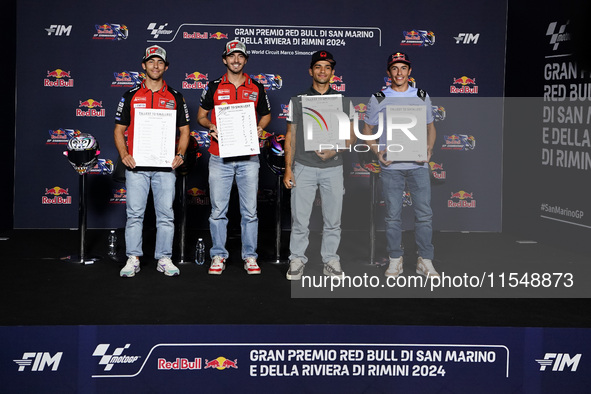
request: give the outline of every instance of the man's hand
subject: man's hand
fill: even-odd
[[[295,179],[292,171],[291,168],[285,168],[285,173],[283,178],[283,182],[286,189],[291,189],[296,186],[295,181]]]
[[[136,167],[136,163],[133,157],[133,156],[128,153],[124,156],[121,159],[122,163],[127,167],[131,169],[135,168]]]
[[[386,159],[387,155],[387,149],[385,149],[383,150],[378,152],[377,154],[378,160],[379,160],[381,165],[386,167],[390,165],[394,161],[389,161]]]

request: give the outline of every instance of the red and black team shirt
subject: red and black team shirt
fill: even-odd
[[[241,103],[254,102],[257,115],[257,119],[270,113],[270,105],[263,85],[253,80],[245,73],[245,82],[237,88],[232,83],[228,81],[227,74],[216,80],[209,82],[208,87],[202,92],[200,107],[208,111],[212,111],[211,116],[211,122],[216,125],[215,108],[216,105],[220,105]],[[209,148],[209,152],[214,155],[219,156],[219,149],[218,142],[213,138]]]
[[[163,109],[176,110],[176,128],[189,124],[189,119],[188,108],[181,93],[169,87],[164,82],[164,86],[159,91],[155,92],[149,89],[143,83],[126,92],[121,99],[116,112],[115,123],[127,126],[127,135],[128,151],[133,157],[133,146],[134,126],[135,108],[146,109]]]

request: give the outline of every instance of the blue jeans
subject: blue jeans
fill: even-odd
[[[290,260],[299,259],[305,264],[308,260],[305,253],[309,243],[309,223],[317,190],[319,187],[322,203],[323,227],[321,247],[321,255],[323,264],[333,260],[340,261],[337,252],[341,237],[341,218],[344,189],[343,172],[343,166],[320,168],[306,166],[296,162],[294,168],[294,174],[296,186],[291,190],[291,202],[292,224],[290,239]]]
[[[259,156],[253,156],[237,159],[224,159],[211,154],[209,162],[209,182],[211,206],[211,213],[209,219],[211,236],[213,245],[210,251],[210,257],[219,256],[227,259],[229,254],[225,246],[227,238],[227,214],[232,186],[235,178],[238,189],[240,206],[241,220],[242,260],[251,257],[258,258],[256,251],[258,239],[257,197],[259,178]]]
[[[415,214],[415,238],[419,255],[424,259],[434,259],[434,248],[432,244],[432,210],[430,205],[431,193],[429,170],[423,167],[406,170],[384,170],[379,174],[382,182],[382,190],[386,208],[386,216],[385,220],[386,226],[387,250],[390,258],[397,258],[402,256],[404,252],[401,248],[402,224],[401,216],[403,204],[402,198],[406,181],[412,198],[412,204]]]
[[[151,186],[153,194],[157,231],[154,257],[158,259],[172,256],[174,232],[174,218],[173,203],[175,195],[175,189],[176,175],[174,171],[134,171],[126,170],[126,209],[127,219],[125,231],[126,251],[127,256],[143,256],[142,243],[143,221],[148,196]]]

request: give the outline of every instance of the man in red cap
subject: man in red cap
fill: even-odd
[[[155,44],[146,49],[141,64],[147,76],[142,83],[124,94],[117,109],[114,133],[115,145],[126,168],[126,209],[127,219],[125,231],[126,251],[128,258],[126,264],[120,272],[120,277],[133,277],[140,269],[139,257],[143,255],[142,244],[143,219],[150,187],[152,189],[156,218],[157,233],[154,258],[158,259],[157,270],[168,276],[179,276],[179,270],[171,261],[174,232],[174,219],[173,204],[175,193],[176,174],[174,170],[184,163],[186,151],[190,136],[188,109],[183,97],[179,92],[169,87],[162,77],[169,67],[166,51]],[[134,158],[134,135],[143,131],[136,128],[136,109],[153,109],[174,111],[176,126],[180,132],[176,153],[169,158],[170,166],[165,167],[147,164],[138,167]],[[176,139],[176,129],[169,138]],[[127,143],[125,136],[127,130]]]
[[[403,204],[402,198],[406,183],[411,193],[415,215],[415,236],[418,252],[416,272],[428,277],[439,276],[432,263],[434,256],[434,249],[432,243],[432,219],[430,178],[428,164],[432,154],[436,133],[430,99],[426,91],[409,86],[409,78],[412,70],[410,59],[406,53],[396,52],[388,56],[386,72],[392,81],[391,86],[385,88],[371,97],[366,114],[363,134],[370,135],[389,105],[422,105],[426,107],[427,141],[427,160],[422,162],[402,161],[388,161],[386,157],[387,149],[378,152],[379,146],[387,146],[386,133],[382,133],[379,140],[370,145],[380,161],[381,167],[380,177],[386,209],[386,227],[387,249],[389,256],[389,266],[384,274],[390,277],[396,277],[403,272],[403,251],[401,247],[402,229],[401,213]]]
[[[209,171],[209,189],[212,208],[209,220],[213,245],[210,251],[212,261],[208,273],[214,275],[220,275],[225,268],[229,254],[226,248],[227,230],[227,216],[232,185],[235,178],[240,198],[242,257],[247,274],[260,274],[261,270],[257,263],[258,220],[257,213],[257,195],[259,179],[259,160],[258,155],[236,157],[225,159],[220,157],[217,136],[215,106],[220,105],[253,102],[258,120],[257,127],[259,138],[271,119],[270,107],[264,87],[243,71],[249,57],[245,44],[237,40],[228,41],[221,57],[228,71],[220,78],[210,82],[203,92],[198,113],[198,122],[204,127],[209,129],[212,137],[210,148]]]

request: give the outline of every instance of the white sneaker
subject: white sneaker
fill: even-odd
[[[133,277],[134,275],[140,271],[140,263],[138,257],[134,256],[129,256],[125,266],[121,269],[120,273],[120,277]]]
[[[423,275],[429,278],[430,277],[440,277],[439,273],[437,272],[433,266],[432,261],[433,260],[428,259],[424,259],[420,256],[417,261],[417,264],[416,273]]]
[[[211,263],[210,267],[208,271],[209,274],[217,275],[221,275],[223,270],[225,269],[225,259],[220,256],[214,256]]]
[[[168,257],[163,257],[158,260],[157,269],[159,272],[163,272],[166,276],[178,276],[180,273],[179,269],[173,264],[171,259]]]
[[[289,280],[301,280],[305,266],[305,264],[299,259],[295,259],[290,261],[290,265],[288,270],[286,274],[286,278]]]
[[[245,261],[244,268],[247,272],[249,275],[256,274],[261,274],[261,270],[257,263],[256,258],[252,257],[249,257],[244,260]]]
[[[389,265],[386,271],[385,272],[385,276],[396,278],[397,277],[401,274],[403,273],[403,256],[396,258],[389,258]]]
[[[340,262],[336,260],[332,260],[325,264],[324,263],[324,267],[323,271],[324,275],[340,277],[342,277],[344,274],[341,268]]]

